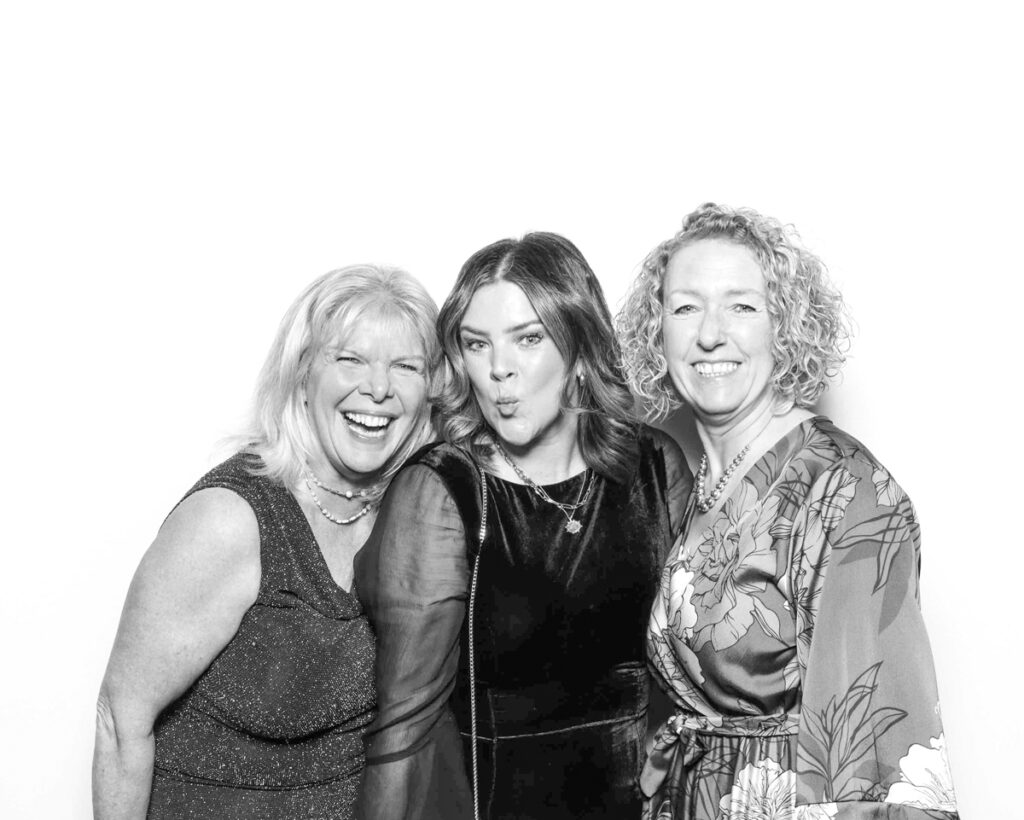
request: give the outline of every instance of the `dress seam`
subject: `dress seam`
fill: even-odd
[[[494,736],[487,736],[477,733],[477,740],[482,740],[494,743],[501,740],[505,740],[529,738],[547,736],[571,732],[576,730],[624,722],[637,720],[640,715],[628,715],[623,717],[612,718],[577,724],[559,729],[512,734],[501,734]],[[469,737],[469,733],[459,732],[464,737]]]

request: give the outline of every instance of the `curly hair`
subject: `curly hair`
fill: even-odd
[[[481,459],[491,456],[490,430],[479,407],[464,363],[459,328],[475,293],[483,286],[503,280],[516,285],[524,292],[565,362],[566,376],[562,388],[562,408],[578,415],[577,438],[583,460],[596,472],[617,482],[625,482],[635,468],[637,427],[633,409],[634,402],[621,368],[621,356],[610,313],[598,280],[579,250],[568,239],[554,233],[532,232],[519,239],[502,239],[473,254],[461,269],[459,276],[439,315],[438,331],[449,365],[449,381],[438,402],[443,436],[449,442],[465,447]]]
[[[312,282],[296,299],[285,314],[259,376],[247,428],[229,440],[234,446],[261,457],[263,463],[253,471],[287,486],[301,479],[306,461],[317,448],[316,436],[311,427],[304,401],[304,388],[313,362],[334,339],[345,338],[360,320],[397,322],[411,330],[423,345],[426,363],[427,398],[417,415],[408,435],[384,465],[379,480],[369,494],[370,503],[378,503],[394,474],[411,454],[434,436],[430,405],[440,391],[444,375],[444,364],[436,329],[437,306],[420,282],[408,273],[396,268],[364,264],[331,271]]]
[[[773,386],[776,395],[804,408],[813,404],[844,363],[849,337],[848,319],[841,295],[830,282],[824,263],[803,246],[794,227],[747,208],[732,208],[707,202],[686,217],[680,231],[656,247],[644,260],[641,270],[628,292],[616,320],[627,378],[650,420],[665,417],[682,403],[669,378],[662,337],[664,276],[671,258],[681,247],[705,238],[723,239],[748,248],[757,259],[766,281],[767,307],[772,326]]]

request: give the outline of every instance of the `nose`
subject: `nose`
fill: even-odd
[[[490,360],[490,378],[495,381],[500,382],[505,381],[515,373],[514,358],[513,354],[502,345],[493,345]]]
[[[371,397],[376,402],[381,402],[393,394],[389,368],[383,363],[371,363],[360,386],[360,392]]]
[[[710,309],[705,311],[701,319],[697,340],[699,345],[703,350],[710,351],[724,343],[724,322],[718,311]]]

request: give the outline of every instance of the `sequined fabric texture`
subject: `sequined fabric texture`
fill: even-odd
[[[239,453],[204,476],[188,493],[211,487],[230,488],[249,503],[257,518],[261,540],[261,582],[256,602],[244,615],[236,635],[194,685],[162,714],[157,724],[154,781],[148,818],[186,820],[205,818],[351,819],[363,766],[363,733],[374,716],[374,644],[372,632],[358,600],[335,583],[300,507],[286,488],[250,473],[253,457]]]

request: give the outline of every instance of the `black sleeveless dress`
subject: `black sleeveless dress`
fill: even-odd
[[[373,635],[359,601],[334,581],[298,503],[283,486],[251,474],[247,467],[257,463],[252,455],[238,454],[209,472],[188,493],[219,486],[234,491],[249,503],[257,517],[261,542],[261,582],[256,602],[244,615],[236,635],[188,691],[164,711],[157,723],[154,779],[148,817],[154,820],[234,820],[296,820],[300,818],[341,820],[351,817],[364,763],[363,735],[375,712]]]
[[[576,514],[582,529],[568,533],[564,515],[525,486],[488,475],[487,535],[481,551],[474,614],[473,654],[475,659],[480,817],[525,820],[640,817],[638,778],[642,760],[649,682],[643,638],[662,563],[682,513],[692,480],[678,448],[667,436],[648,430],[638,439],[638,468],[628,486],[597,477],[587,505]],[[466,607],[480,515],[480,478],[464,454],[449,445],[437,445],[413,458],[393,481],[372,534],[356,561],[356,582],[378,637],[379,719],[367,737],[367,764],[360,816],[380,820],[472,818],[470,703]],[[575,501],[587,476],[583,474],[544,488],[554,499]]]

